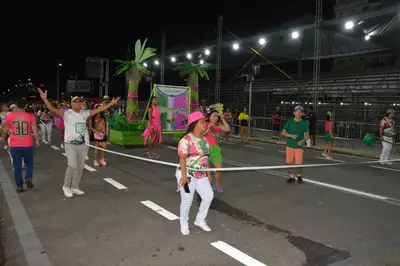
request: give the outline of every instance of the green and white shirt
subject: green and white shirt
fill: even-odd
[[[87,131],[86,121],[90,114],[90,110],[82,110],[78,113],[70,109],[64,111],[64,117],[63,115],[65,129],[64,142],[68,144],[85,144],[85,135]]]

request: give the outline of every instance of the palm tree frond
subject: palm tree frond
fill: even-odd
[[[141,46],[142,48],[141,42],[141,41],[142,40],[138,39],[135,44],[135,60],[140,56]]]
[[[141,63],[147,59],[152,57],[156,55],[156,49],[154,48],[149,48],[151,47],[147,48],[146,48],[141,55],[140,59],[137,61]]]

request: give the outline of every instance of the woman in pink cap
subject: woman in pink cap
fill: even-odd
[[[180,220],[181,232],[184,236],[190,234],[188,221],[189,219],[189,214],[195,191],[199,194],[202,200],[199,209],[194,225],[199,227],[208,232],[211,231],[210,227],[207,225],[206,220],[209,208],[213,199],[214,195],[209,179],[210,173],[206,171],[194,171],[191,169],[205,169],[209,168],[209,144],[203,136],[206,131],[206,126],[205,119],[202,113],[198,111],[189,115],[188,120],[188,128],[184,136],[180,141],[178,145],[178,152],[180,167],[177,169],[176,176],[179,186],[179,190],[181,195],[180,214]]]
[[[158,98],[154,96],[151,101],[151,105],[148,110],[148,118],[149,120],[148,125],[142,136],[144,140],[145,145],[150,136],[150,142],[147,151],[145,155],[150,158],[155,159],[159,159],[158,152],[158,146],[162,141],[162,126],[160,117],[161,113],[158,107],[157,107],[159,102]]]

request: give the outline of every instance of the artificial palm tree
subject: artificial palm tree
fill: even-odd
[[[181,62],[183,63],[178,63],[174,70],[179,71],[181,76],[187,78],[187,84],[191,89],[191,94],[190,104],[191,106],[190,111],[193,112],[197,110],[199,106],[199,77],[209,79],[208,73],[207,71],[211,70],[216,68],[214,64],[206,63],[201,64],[197,64],[192,62]]]
[[[138,86],[141,80],[144,75],[149,75],[150,71],[143,65],[144,61],[156,55],[156,48],[146,47],[147,38],[142,45],[140,39],[138,39],[135,44],[135,56],[134,60],[127,61],[118,59],[119,60],[113,60],[118,63],[115,75],[119,75],[123,73],[127,73],[128,89],[127,101],[126,112],[126,116],[127,120],[138,120]]]

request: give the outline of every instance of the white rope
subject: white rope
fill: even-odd
[[[372,164],[379,163],[378,159],[373,161],[353,162],[334,163],[314,164],[290,165],[264,166],[239,167],[212,168],[204,169],[193,169],[189,168],[188,170],[200,172],[209,171],[213,172],[220,171],[218,172],[239,171],[247,171],[270,170],[282,169],[299,168],[325,167],[346,165],[365,164]],[[90,144],[85,144],[88,146],[95,149],[122,156],[138,160],[167,166],[176,167],[180,167],[179,164],[163,161],[145,158],[127,154],[122,153],[106,149],[94,146]],[[390,160],[387,162],[396,162],[400,161],[400,159],[395,160]]]

